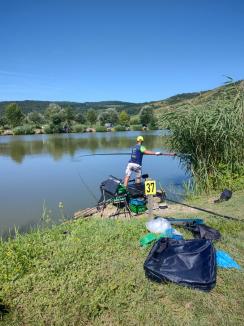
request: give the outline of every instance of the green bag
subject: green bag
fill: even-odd
[[[162,233],[160,234],[149,233],[147,234],[140,239],[140,245],[143,247],[145,247],[152,242],[160,239],[161,238],[167,237],[167,235]]]
[[[153,241],[157,240],[157,235],[153,233],[149,233],[147,234],[143,237],[140,240],[140,245],[143,247],[145,247]]]

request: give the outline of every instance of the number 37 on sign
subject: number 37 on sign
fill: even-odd
[[[156,193],[156,181],[154,180],[149,180],[145,181],[145,194],[148,195],[155,195]]]

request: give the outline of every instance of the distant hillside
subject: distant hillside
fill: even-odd
[[[92,108],[96,110],[104,110],[111,107],[115,108],[119,111],[124,110],[130,114],[134,114],[138,113],[141,108],[141,104],[137,104],[133,103],[118,101],[109,101],[91,102],[87,102],[81,103],[77,102],[59,101],[43,101],[27,100],[23,101],[4,101],[0,102],[0,114],[9,103],[17,103],[25,114],[32,111],[37,111],[43,113],[50,103],[55,103],[63,107],[70,107],[78,111],[83,110],[81,111],[86,111]]]
[[[161,101],[156,101],[149,103],[149,106],[155,108],[157,113],[161,113],[166,112],[173,110],[184,109],[188,109],[192,107],[197,108],[201,106],[206,106],[204,105],[210,106],[218,101],[223,98],[227,101],[233,101],[237,94],[237,89],[244,91],[244,79],[234,83],[227,84],[219,87],[212,90],[204,91],[196,93],[197,92],[191,93],[185,93],[177,95]]]
[[[85,102],[81,103],[77,102],[59,101],[37,101],[33,100],[17,101],[6,101],[0,102],[0,113],[2,113],[7,104],[14,102],[17,103],[25,114],[32,111],[44,112],[50,103],[56,103],[63,107],[70,107],[78,111],[86,111],[91,108],[98,110],[104,110],[111,107],[115,108],[119,111],[124,110],[131,115],[138,114],[140,110],[143,106],[152,107],[159,113],[177,109],[186,109],[190,106],[195,106],[207,104],[209,105],[213,101],[218,100],[221,96],[225,95],[225,99],[233,100],[236,94],[236,85],[244,84],[244,80],[225,85],[211,90],[198,92],[178,94],[164,100],[148,102],[149,103],[134,103],[119,101]]]

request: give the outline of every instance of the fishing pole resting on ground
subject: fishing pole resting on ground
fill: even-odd
[[[191,208],[201,211],[212,214],[213,215],[222,217],[228,219],[240,222],[244,222],[244,220],[241,220],[237,218],[221,214],[214,212],[213,211],[204,209],[199,207],[193,206],[183,203],[173,200],[166,198],[166,200],[171,202],[175,203]]]
[[[178,204],[201,211],[212,214],[213,215],[225,218],[226,219],[232,220],[240,222],[244,222],[244,220],[241,220],[237,218],[230,216],[217,213],[210,210],[206,210],[206,209],[194,206],[189,205],[181,202],[170,199],[167,197],[165,192],[163,188],[160,183],[159,183],[161,190],[165,195],[165,200],[171,202]]]

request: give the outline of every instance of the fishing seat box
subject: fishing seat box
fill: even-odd
[[[135,198],[142,197],[145,195],[145,184],[143,183],[135,184],[137,183],[130,184],[130,182],[127,188],[129,194],[131,198]]]
[[[147,210],[146,203],[144,199],[139,199],[140,198],[136,199],[131,199],[129,203],[129,207],[131,211],[137,214],[139,214],[143,213]]]
[[[98,204],[102,202],[104,202],[113,198],[118,194],[118,190],[121,184],[121,180],[116,178],[112,176],[110,176],[107,180],[103,181],[100,186],[101,196],[98,202]]]

